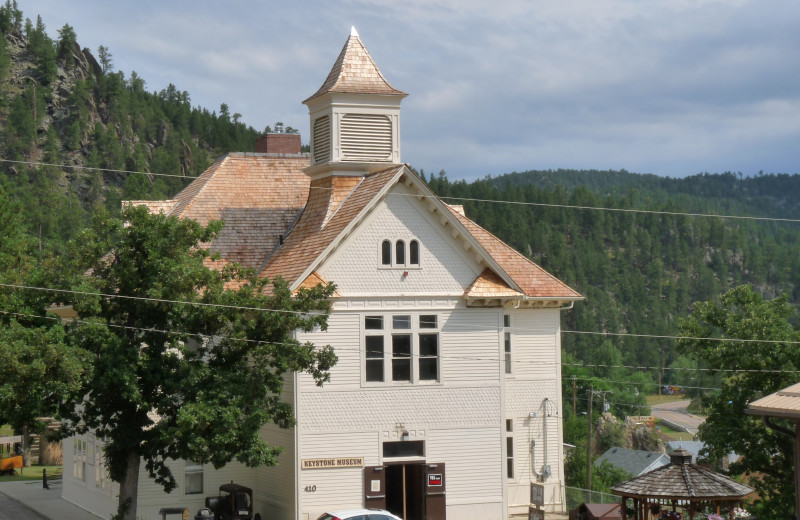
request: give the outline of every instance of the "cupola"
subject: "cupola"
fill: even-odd
[[[317,92],[303,102],[309,108],[311,137],[310,141],[311,157],[311,166],[304,171],[313,178],[318,178],[329,175],[360,176],[401,163],[400,144],[400,115],[401,101],[407,94],[392,87],[383,76],[353,27],[349,37],[326,79]]]

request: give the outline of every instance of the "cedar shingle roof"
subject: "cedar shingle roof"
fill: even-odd
[[[315,270],[326,255],[368,209],[405,175],[411,175],[403,164],[363,176],[330,176],[312,181],[302,170],[309,165],[308,155],[249,154],[233,153],[221,158],[171,201],[135,201],[155,211],[170,211],[169,215],[195,219],[205,225],[211,220],[225,220],[224,229],[210,245],[211,251],[220,253],[221,260],[208,264],[218,269],[231,261],[256,268],[261,278],[283,277],[293,287],[314,285],[322,280]],[[467,298],[519,298],[523,296],[538,298],[581,299],[579,294],[460,213],[458,209],[442,204],[457,220],[522,292],[508,285],[499,274],[487,267],[465,292]],[[279,236],[284,236],[283,245],[279,244]]]
[[[523,292],[527,297],[542,298],[555,298],[582,299],[581,295],[512,248],[453,208],[448,206],[451,212]]]
[[[303,154],[293,155],[231,153],[219,159],[171,201],[137,201],[133,203],[148,205],[151,211],[171,207],[170,216],[194,219],[204,225],[213,220],[223,220],[226,226],[211,243],[210,251],[220,253],[221,261],[208,263],[217,268],[229,262],[237,262],[247,267],[258,267],[277,245],[280,234],[285,232],[300,212],[306,200],[310,179],[301,171],[310,164],[309,156]]]
[[[371,174],[355,182],[348,178],[335,179],[331,176],[314,181],[309,190],[308,201],[302,215],[293,228],[288,234],[284,243],[265,264],[258,276],[272,279],[280,275],[292,285],[301,276],[356,218],[379,193],[394,183],[390,182],[401,174],[405,166],[398,166]],[[331,193],[335,188],[334,183],[354,186],[341,203]],[[336,208],[330,212],[331,198],[335,199]]]
[[[463,296],[467,298],[475,298],[479,299],[484,298],[492,299],[499,298],[517,298],[523,296],[523,294],[511,288],[495,273],[487,267],[472,284],[467,289]]]
[[[329,92],[389,95],[395,95],[406,96],[407,94],[391,86],[383,76],[357,34],[353,30],[325,81],[318,91],[302,103],[306,103],[317,97]]]
[[[704,468],[691,464],[691,456],[688,451],[679,448],[671,456],[671,463],[611,488],[612,493],[623,496],[638,498],[644,497],[653,498],[661,498],[705,500],[717,501],[729,499],[740,499],[751,493],[752,489],[729,478]]]

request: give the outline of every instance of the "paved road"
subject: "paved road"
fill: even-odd
[[[48,519],[17,501],[10,498],[4,494],[0,492],[0,520],[46,520]]]
[[[651,406],[652,415],[657,418],[674,424],[686,429],[690,434],[696,434],[700,425],[704,422],[705,418],[689,413],[687,409],[690,403],[689,399],[659,404]]]

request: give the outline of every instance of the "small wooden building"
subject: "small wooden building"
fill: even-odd
[[[793,439],[794,446],[795,484],[795,501],[796,515],[800,515],[800,382],[751,403],[745,413],[749,415],[761,416],[768,427]],[[792,420],[795,426],[794,431],[771,422],[769,418],[780,418]]]
[[[682,448],[671,453],[670,464],[654,470],[611,488],[613,494],[621,496],[621,511],[623,520],[627,518],[627,511],[630,506],[634,512],[631,518],[635,520],[646,520],[657,517],[662,510],[682,511],[684,519],[694,519],[696,514],[706,508],[715,509],[718,514],[722,506],[729,509],[730,519],[733,520],[733,508],[741,506],[743,499],[753,491],[751,488],[722,475],[691,463],[691,454]]]

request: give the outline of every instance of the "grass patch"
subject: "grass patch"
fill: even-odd
[[[30,467],[23,468],[16,470],[22,473],[14,476],[6,475],[0,476],[0,482],[25,481],[42,480],[42,470],[46,469],[48,477],[49,478],[62,475],[62,466],[49,465],[47,466],[33,465]]]
[[[655,429],[664,436],[668,440],[675,440],[690,441],[694,440],[694,436],[690,433],[675,430],[664,425],[661,420],[656,420],[655,425]]]
[[[654,405],[685,400],[688,398],[684,395],[660,395],[662,396],[657,395],[647,395],[646,398],[647,404],[651,406]]]

